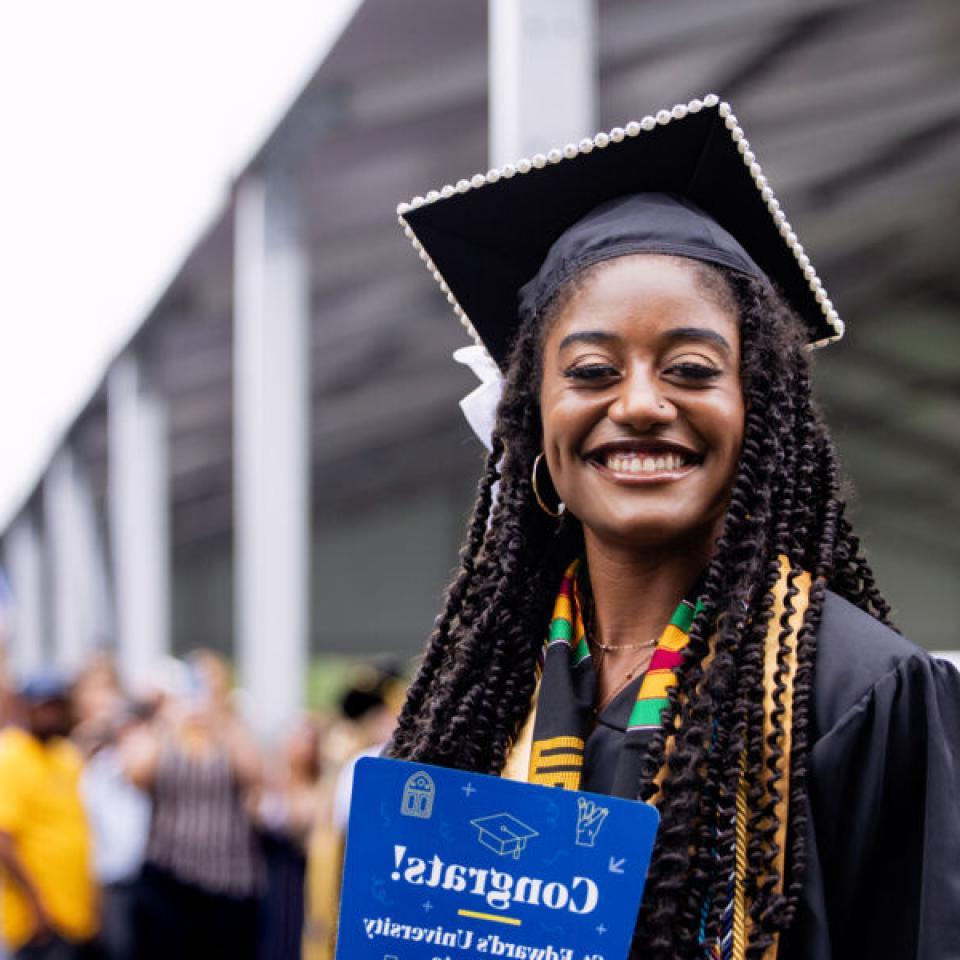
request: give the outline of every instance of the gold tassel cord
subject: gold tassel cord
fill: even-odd
[[[733,960],[745,960],[746,950],[745,885],[747,869],[748,813],[746,771],[746,749],[740,753],[740,772],[737,789],[736,804],[735,869],[733,913]]]

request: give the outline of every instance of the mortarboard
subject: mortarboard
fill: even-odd
[[[538,831],[507,813],[500,813],[470,821],[471,825],[477,828],[479,832],[478,840],[484,846],[501,856],[511,856],[518,860],[528,841],[539,835]]]
[[[570,228],[604,205],[646,194],[674,219],[663,229],[687,231],[719,226],[724,255],[698,257],[764,275],[772,280],[806,324],[811,345],[822,346],[842,337],[844,327],[816,272],[785,215],[729,105],[713,94],[584,140],[434,190],[398,207],[399,221],[465,327],[503,369],[519,319],[518,298],[536,301],[530,285],[550,257],[552,268],[562,272],[562,253],[552,249]],[[623,251],[686,252],[657,246],[655,240]]]

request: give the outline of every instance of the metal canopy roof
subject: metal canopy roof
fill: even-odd
[[[778,195],[847,324],[847,339],[818,359],[821,393],[862,496],[872,534],[948,565],[955,579],[960,557],[955,533],[960,512],[960,242],[955,227],[960,215],[960,9],[947,0],[904,6],[895,2],[714,0],[599,0],[599,126],[606,128],[712,90],[731,101]],[[440,471],[476,472],[479,454],[461,423],[455,401],[472,387],[470,376],[448,359],[464,336],[394,222],[396,203],[487,167],[486,4],[441,0],[368,0],[250,167],[286,170],[301,185],[312,254],[313,483],[316,513],[348,509],[374,494]],[[137,335],[171,400],[171,468],[175,550],[192,552],[218,548],[232,530],[232,222],[228,208],[191,252],[178,276]],[[105,480],[105,429],[102,391],[79,417],[73,437],[102,497]]]

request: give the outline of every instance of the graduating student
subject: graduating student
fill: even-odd
[[[841,321],[728,106],[712,96],[420,197],[400,208],[401,222],[458,315],[502,372],[503,384],[486,467],[460,563],[392,740],[392,756],[632,798],[656,804],[662,818],[631,955],[653,958],[946,958],[960,955],[960,676],[897,633],[846,514],[833,444],[811,398],[810,349],[841,338]]]

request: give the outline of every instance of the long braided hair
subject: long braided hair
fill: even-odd
[[[661,819],[635,942],[649,960],[696,957],[702,931],[717,932],[735,856],[734,829],[737,786],[745,757],[749,826],[746,879],[754,923],[748,957],[760,958],[775,934],[788,928],[797,908],[805,868],[806,766],[810,734],[816,638],[826,589],[831,589],[886,624],[889,612],[846,516],[835,452],[812,398],[808,355],[800,322],[769,283],[718,267],[694,264],[706,295],[723,297],[739,318],[745,420],[743,446],[723,527],[703,580],[702,611],[692,625],[688,647],[658,733],[654,735],[636,793],[638,800],[653,797],[669,730],[676,736],[658,803]],[[497,774],[530,708],[538,660],[553,599],[566,564],[583,550],[582,529],[568,514],[559,524],[537,507],[529,481],[542,436],[539,401],[543,341],[552,317],[604,262],[569,280],[540,316],[524,319],[512,348],[492,445],[456,573],[389,747],[391,756]],[[779,662],[783,670],[796,579],[804,569],[813,575],[808,608],[798,637],[790,757],[781,751],[783,708],[773,711],[773,730],[764,744],[763,659],[781,554],[789,559],[786,608],[780,635]],[[780,893],[775,871],[778,798],[789,765],[787,877]],[[705,667],[711,635],[714,656]]]

